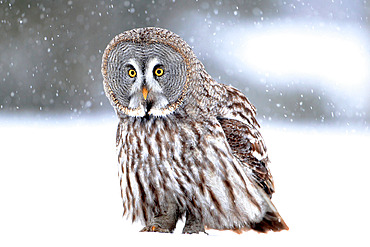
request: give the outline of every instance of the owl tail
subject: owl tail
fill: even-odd
[[[251,226],[252,229],[258,232],[265,233],[272,231],[277,232],[283,230],[289,230],[289,228],[282,218],[266,193],[258,186],[259,191],[260,189],[260,194],[263,195],[263,196],[265,200],[268,205],[268,209],[263,218],[261,222],[255,223]]]
[[[251,226],[252,229],[258,232],[265,233],[272,231],[277,232],[283,230],[289,230],[289,228],[281,217],[278,212],[267,212],[264,217],[262,221]]]

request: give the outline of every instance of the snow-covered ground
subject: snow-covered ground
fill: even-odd
[[[115,138],[116,118],[109,117],[101,119],[95,118],[77,121],[65,120],[35,121],[28,119],[0,119],[0,246],[123,246],[127,244],[138,246],[148,245],[153,246],[199,246],[204,243],[208,246],[234,245],[283,246],[337,246],[365,246],[369,244],[368,235],[370,217],[367,211],[370,207],[368,198],[369,192],[368,178],[370,162],[368,158],[370,143],[370,132],[358,132],[352,133],[339,128],[320,128],[276,126],[263,128],[262,132],[266,141],[272,162],[271,169],[275,179],[276,193],[273,197],[274,203],[291,230],[279,233],[259,234],[250,231],[239,235],[231,232],[208,230],[209,235],[181,235],[181,225],[174,234],[140,233],[141,225],[131,223],[123,218],[118,179],[115,150]]]

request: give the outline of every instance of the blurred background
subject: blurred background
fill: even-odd
[[[368,130],[370,115],[370,0],[254,0],[227,0],[185,1],[173,0],[103,1],[99,0],[85,1],[32,1],[0,0],[0,118],[12,116],[36,116],[40,117],[61,116],[73,119],[102,114],[115,114],[104,94],[100,69],[102,53],[110,40],[118,33],[137,27],[154,26],[166,28],[178,34],[188,42],[213,78],[220,82],[233,85],[243,91],[257,108],[259,121],[265,126],[272,123],[336,125]]]

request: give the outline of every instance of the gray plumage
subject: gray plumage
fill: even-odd
[[[118,35],[108,44],[102,59],[102,71],[105,91],[119,118],[116,140],[119,168],[119,174],[124,213],[134,221],[139,220],[145,225],[143,231],[173,232],[179,218],[186,214],[184,233],[203,233],[205,228],[240,231],[252,229],[260,232],[277,231],[288,229],[270,199],[274,191],[274,185],[268,166],[269,162],[264,142],[259,131],[259,126],[255,117],[255,108],[242,93],[235,88],[218,83],[211,78],[186,42],[170,31],[158,28],[142,28],[130,30]]]

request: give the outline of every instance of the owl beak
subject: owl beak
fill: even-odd
[[[146,87],[144,86],[142,90],[143,96],[145,101],[147,99],[148,91]]]

